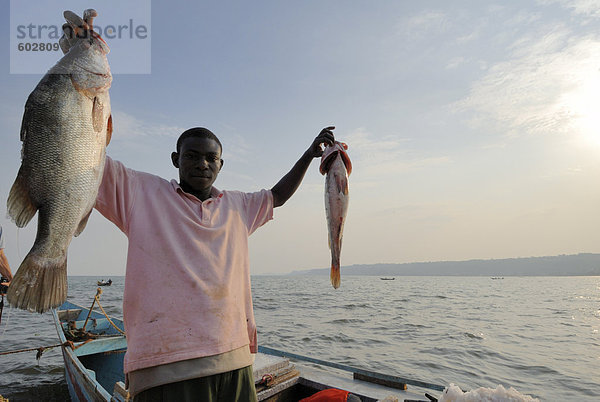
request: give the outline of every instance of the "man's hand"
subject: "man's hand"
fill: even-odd
[[[63,13],[64,18],[68,22],[62,25],[63,35],[59,40],[59,44],[64,54],[65,54],[81,39],[85,38],[89,39],[92,31],[93,31],[93,20],[97,15],[96,11],[92,9],[86,9],[83,14],[83,18],[68,10]]]
[[[282,205],[294,194],[301,182],[307,169],[314,158],[322,156],[323,152],[322,144],[333,145],[335,141],[333,133],[335,126],[328,126],[322,130],[312,143],[308,149],[296,163],[292,168],[271,190],[273,197],[274,207],[278,207]]]
[[[322,144],[330,145],[330,146],[334,144],[335,140],[333,132],[335,128],[334,126],[329,126],[324,128],[315,139],[307,151],[307,152],[312,158],[321,157],[323,153]]]

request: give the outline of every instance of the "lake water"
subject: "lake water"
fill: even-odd
[[[334,291],[327,276],[254,276],[252,280],[255,310],[261,345],[366,369],[446,386],[452,382],[465,389],[503,385],[546,401],[600,401],[600,277],[506,277],[497,281],[487,277],[397,277],[392,281],[383,281],[378,277],[342,275],[342,286]],[[34,352],[0,356],[0,394],[12,401],[62,401],[68,399],[60,349],[46,351],[38,364]],[[41,315],[5,307],[0,328],[0,352],[57,344],[58,340],[49,312]],[[89,306],[96,291],[96,277],[69,277],[69,301]],[[113,286],[104,288],[100,300],[107,313],[120,317],[124,277],[113,277]]]

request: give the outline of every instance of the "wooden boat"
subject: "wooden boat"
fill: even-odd
[[[394,395],[398,400],[425,401],[436,400],[426,390],[442,391],[444,387],[423,382],[367,371],[265,347],[260,347],[253,366],[257,393],[259,401],[281,402],[298,400],[329,388],[335,388],[349,391],[364,401],[377,401]],[[121,333],[124,329],[122,320],[114,318],[67,301],[52,312],[59,338],[63,346],[61,347],[65,366],[65,376],[72,401],[107,401],[123,402],[131,400],[124,384],[123,360],[127,345],[125,336]]]
[[[97,285],[100,286],[110,286],[112,283],[112,279],[107,280],[109,281],[105,281],[103,280],[97,281]]]
[[[392,278],[386,277],[382,277],[379,279],[384,280],[395,280],[395,277],[390,277]]]

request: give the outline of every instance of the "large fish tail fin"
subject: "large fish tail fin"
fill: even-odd
[[[37,207],[32,203],[25,180],[25,176],[20,169],[17,177],[11,188],[7,202],[8,214],[18,227],[25,227],[33,217],[37,211]]]
[[[339,288],[341,280],[340,275],[340,268],[339,263],[336,263],[332,262],[331,270],[330,273],[330,277],[332,286],[336,289]]]
[[[31,252],[30,252],[21,264],[9,286],[7,293],[7,300],[13,306],[22,309],[42,313],[54,307],[61,305],[67,298],[67,264],[66,255],[55,259],[42,258]]]

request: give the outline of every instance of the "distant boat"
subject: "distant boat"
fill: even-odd
[[[387,278],[389,277],[382,277],[379,279],[384,280],[395,280],[395,277]]]
[[[107,280],[109,281],[105,281],[103,280],[97,281],[97,285],[100,286],[111,286],[112,282],[112,279]]]
[[[491,277],[492,280],[500,279],[504,279],[504,277]]]

